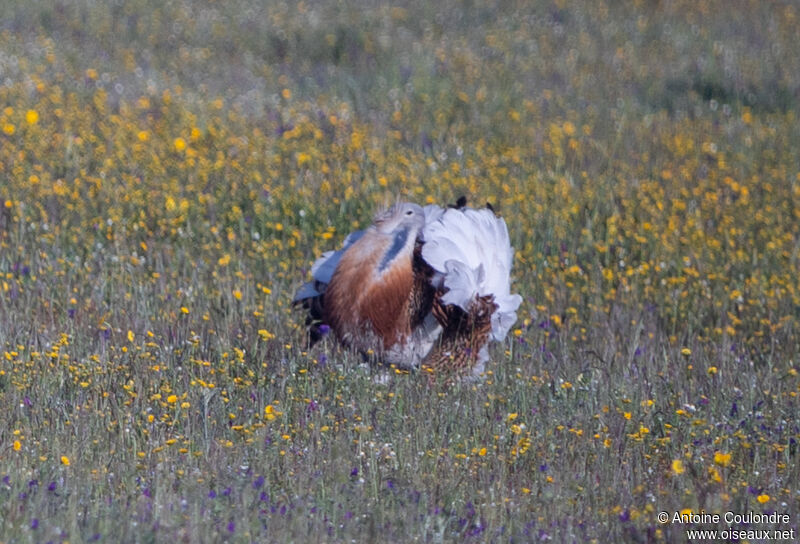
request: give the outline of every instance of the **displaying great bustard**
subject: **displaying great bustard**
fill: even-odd
[[[308,310],[311,340],[316,342],[329,328],[346,345],[378,361],[406,369],[426,367],[434,371],[441,370],[481,373],[488,358],[488,341],[502,341],[516,320],[521,297],[510,292],[510,272],[513,256],[506,223],[490,209],[469,209],[463,196],[456,207],[424,206],[403,202],[377,214],[372,225],[365,230],[350,233],[340,250],[325,252],[312,266],[312,280],[299,289],[294,299]]]

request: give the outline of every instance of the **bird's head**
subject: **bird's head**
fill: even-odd
[[[422,207],[413,203],[403,202],[399,202],[387,210],[377,213],[374,219],[374,225],[378,232],[385,234],[390,234],[400,229],[408,229],[416,236],[424,225],[425,217]]]

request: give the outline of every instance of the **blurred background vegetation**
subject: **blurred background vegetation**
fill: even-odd
[[[683,540],[681,528],[656,523],[657,511],[779,510],[798,516],[798,320],[800,316],[800,165],[798,9],[796,2],[405,2],[122,1],[5,1],[0,11],[0,397],[8,408],[0,418],[0,540],[242,540],[367,539],[417,540]],[[494,363],[483,385],[431,383],[401,375],[387,389],[332,344],[305,351],[301,317],[288,304],[314,258],[368,222],[375,209],[397,198],[445,204],[464,194],[477,206],[490,201],[507,221],[515,248],[514,289],[525,298],[512,338],[494,351]]]

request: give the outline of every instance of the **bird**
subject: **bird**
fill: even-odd
[[[332,331],[342,344],[359,352],[369,359],[402,369],[481,375],[489,358],[488,345],[490,341],[501,342],[515,322],[522,297],[511,292],[510,277],[513,255],[506,223],[490,206],[480,209],[469,208],[463,196],[455,205],[444,208],[434,204],[423,206],[409,202],[399,202],[375,214],[372,224],[364,230],[350,233],[339,249],[323,253],[311,267],[311,279],[298,289],[292,303],[305,307],[311,345]]]

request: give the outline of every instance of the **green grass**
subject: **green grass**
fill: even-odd
[[[658,512],[786,512],[791,523],[772,528],[797,531],[800,512],[798,320],[800,312],[800,125],[797,121],[800,60],[795,43],[799,10],[791,3],[620,4],[414,2],[401,6],[331,2],[127,2],[119,6],[88,1],[8,3],[0,20],[0,401],[0,542],[230,542],[386,541],[390,542],[685,541],[687,525],[658,523]],[[484,380],[473,384],[392,372],[386,384],[330,339],[307,351],[301,313],[289,304],[315,257],[370,221],[374,209],[398,196],[419,202],[451,203],[465,193],[476,206],[488,201],[505,217],[516,252],[513,287],[525,299],[507,342],[494,347]]]

